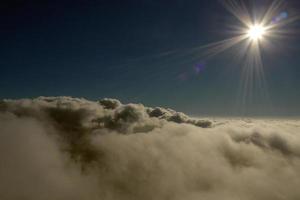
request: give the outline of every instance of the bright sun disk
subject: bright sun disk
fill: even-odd
[[[249,29],[247,33],[248,37],[253,40],[257,40],[262,38],[266,32],[265,26],[264,28],[262,25],[252,25],[254,26],[249,27]]]

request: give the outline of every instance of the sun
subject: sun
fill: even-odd
[[[250,26],[247,32],[248,39],[249,37],[252,40],[256,41],[262,39],[263,37],[266,33],[266,27],[265,27],[261,25],[254,25]]]

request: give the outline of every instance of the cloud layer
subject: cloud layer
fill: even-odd
[[[182,113],[170,109],[145,107],[141,104],[131,104],[123,105],[119,100],[105,99],[95,102],[82,99],[66,97],[41,97],[36,99],[6,100],[0,101],[0,199],[6,200],[25,199],[35,200],[52,199],[63,200],[67,199],[112,200],[163,200],[167,199],[178,200],[209,200],[228,199],[259,200],[300,199],[300,125],[298,120],[219,119],[210,121],[191,118]]]

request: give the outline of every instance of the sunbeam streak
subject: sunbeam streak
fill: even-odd
[[[128,61],[125,65],[129,66],[133,63],[143,61],[157,64],[160,68],[161,72],[169,71],[169,67],[164,67],[175,63],[184,66],[194,65],[200,62],[206,63],[224,52],[232,52],[232,61],[239,64],[240,78],[239,89],[236,102],[237,111],[236,115],[242,115],[246,113],[248,108],[252,108],[258,105],[263,107],[266,112],[272,111],[271,105],[272,105],[271,99],[268,94],[267,76],[265,74],[265,69],[262,52],[265,52],[271,48],[278,48],[275,40],[280,40],[288,38],[291,34],[295,34],[295,30],[291,29],[288,25],[299,20],[299,16],[289,11],[286,1],[280,0],[274,0],[264,9],[261,7],[249,6],[250,1],[236,0],[220,0],[225,9],[237,19],[237,23],[227,24],[228,29],[224,31],[232,35],[224,39],[192,48],[184,49],[180,48],[150,56],[146,56],[133,60]],[[153,68],[144,69],[149,75],[144,79],[152,79],[160,76],[156,73],[150,73]],[[173,75],[177,77],[177,71],[174,70]],[[123,68],[125,72],[128,68]]]
[[[200,47],[204,51],[202,54],[202,58],[209,59],[235,46],[240,45],[240,51],[236,55],[241,55],[242,65],[241,64],[242,70],[240,88],[237,103],[239,111],[243,110],[251,104],[259,104],[264,101],[266,104],[271,105],[270,99],[268,96],[267,82],[264,73],[264,67],[261,53],[263,48],[272,43],[271,40],[278,38],[287,30],[283,30],[283,27],[300,19],[299,16],[289,16],[289,13],[283,10],[284,5],[284,1],[280,0],[274,0],[264,13],[259,13],[260,8],[252,12],[248,9],[246,4],[241,0],[223,0],[222,2],[225,8],[235,17],[239,20],[240,24],[239,26],[231,26],[237,29],[232,31],[237,34],[230,38]]]

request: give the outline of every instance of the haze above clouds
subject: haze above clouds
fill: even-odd
[[[0,101],[0,199],[6,200],[25,199],[35,200],[52,199],[62,200],[69,199],[133,200],[138,199],[207,200],[228,199],[259,200],[300,199],[300,120],[238,119],[206,120],[191,118],[184,114],[170,109],[145,107],[141,104],[124,104],[114,99],[105,99],[95,102],[82,99],[66,97],[41,97],[34,99],[6,100]]]

